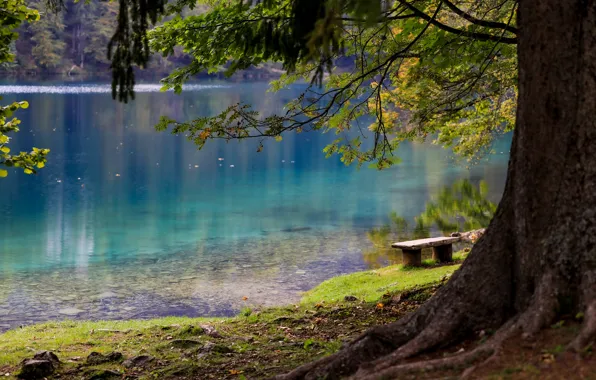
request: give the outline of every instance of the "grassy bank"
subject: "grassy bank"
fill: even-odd
[[[59,371],[62,378],[91,377],[101,368],[142,377],[170,377],[191,376],[213,378],[262,377],[287,370],[299,364],[336,351],[342,344],[371,325],[393,321],[404,313],[415,308],[429,296],[440,282],[457,269],[458,265],[417,268],[403,268],[400,264],[380,269],[350,274],[328,280],[306,293],[299,304],[282,307],[259,309],[245,308],[236,318],[166,318],[147,320],[83,322],[73,321],[46,323],[9,331],[0,336],[0,371],[14,376],[20,362],[41,350],[54,351],[63,363]],[[156,359],[145,368],[126,368],[119,362],[89,366],[85,365],[86,357],[93,351],[105,354],[116,351],[128,358],[148,354]],[[391,305],[391,296],[415,289],[416,300]],[[345,301],[346,296],[356,297],[357,301]],[[212,327],[217,333],[207,333]]]
[[[435,292],[460,265],[433,266],[428,263],[426,268],[404,268],[399,265],[337,277],[324,282],[305,294],[300,304],[274,308],[256,309],[246,308],[235,318],[165,318],[149,320],[47,323],[10,331],[0,336],[0,374],[10,374],[4,378],[13,378],[18,370],[20,361],[41,350],[50,350],[57,354],[62,363],[57,372],[61,379],[155,378],[162,379],[173,378],[222,379],[263,378],[288,371],[301,364],[337,351],[341,346],[373,325],[392,322],[418,307]],[[496,377],[535,374],[529,377],[539,378],[546,373],[539,367],[529,363],[531,355],[520,361],[519,352],[514,351],[509,362],[491,370]],[[92,351],[107,354],[117,351],[124,356],[101,364],[87,364],[87,358]],[[553,359],[562,338],[545,344],[553,346],[547,357]],[[145,355],[145,359],[131,364],[123,360]],[[561,324],[556,332],[561,334],[573,327]],[[546,354],[538,350],[538,361]],[[448,349],[457,351],[462,347]]]

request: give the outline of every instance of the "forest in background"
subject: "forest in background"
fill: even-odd
[[[16,58],[13,62],[0,65],[0,73],[16,76],[77,75],[110,76],[110,62],[107,56],[107,45],[116,27],[118,8],[118,2],[93,0],[88,2],[83,1],[65,0],[63,9],[59,12],[55,13],[47,9],[45,0],[30,0],[27,5],[40,11],[41,17],[39,21],[31,23],[24,23],[18,30],[19,36],[17,41],[12,44],[11,49]],[[159,54],[154,54],[145,70],[139,70],[140,76],[164,76],[176,67],[188,64],[192,58],[178,48],[172,56],[165,58]],[[267,77],[276,76],[281,73],[281,65],[267,64],[239,73],[244,77]],[[184,14],[197,14],[204,11],[200,5],[192,10],[184,10]]]

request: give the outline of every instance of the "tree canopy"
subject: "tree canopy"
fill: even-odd
[[[180,16],[181,9],[195,6],[195,1],[181,0],[168,6],[157,1],[135,11],[135,2],[121,0],[119,27],[110,46],[114,72],[114,88],[123,101],[133,95],[134,75],[131,64],[146,64],[151,50],[171,56],[179,46],[193,58],[190,64],[175,70],[163,81],[165,88],[181,91],[182,85],[196,74],[225,66],[227,74],[269,61],[280,62],[288,72],[272,84],[274,90],[304,79],[311,84],[299,98],[287,104],[284,114],[260,115],[247,104],[235,104],[218,115],[190,120],[162,119],[157,129],[187,134],[200,148],[208,139],[257,139],[261,150],[263,140],[269,138],[281,139],[283,133],[316,130],[335,133],[339,137],[325,150],[328,155],[339,154],[346,164],[372,162],[380,169],[398,161],[394,153],[402,141],[436,136],[436,141],[452,148],[463,157],[474,159],[489,149],[493,138],[512,129],[515,116],[516,92],[516,0],[489,0],[362,1],[269,0],[256,2],[226,1],[208,1],[212,9],[200,15]],[[159,15],[167,15],[172,18],[144,35],[148,21],[156,21]],[[338,70],[337,63],[342,60],[351,62]]]

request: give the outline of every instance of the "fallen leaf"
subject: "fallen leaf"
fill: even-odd
[[[546,363],[552,363],[555,359],[554,355],[552,354],[546,353],[542,355],[541,360]]]

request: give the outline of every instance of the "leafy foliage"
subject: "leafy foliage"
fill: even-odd
[[[287,73],[271,87],[279,89],[300,80],[307,80],[312,84],[299,98],[289,103],[283,115],[260,115],[245,104],[236,104],[216,116],[189,121],[162,119],[158,126],[159,131],[171,128],[174,133],[186,132],[200,148],[209,138],[236,139],[256,138],[261,142],[267,138],[279,139],[282,134],[291,131],[317,130],[336,133],[339,137],[325,149],[326,155],[339,154],[346,164],[372,162],[381,169],[400,161],[393,155],[402,141],[436,136],[435,142],[454,147],[454,151],[469,159],[475,159],[488,150],[494,137],[511,130],[515,116],[516,88],[516,30],[514,22],[517,3],[513,1],[433,0],[412,1],[400,0],[388,2],[356,0],[352,1],[270,0],[252,4],[244,2],[215,2],[211,11],[200,15],[185,17],[177,16],[149,33],[150,47],[168,57],[180,46],[194,58],[190,64],[173,72],[164,81],[164,87],[180,91],[184,82],[197,73],[226,65],[228,73],[267,61],[282,62]],[[332,70],[335,62],[347,56],[353,62],[348,70]],[[181,8],[173,7],[169,11],[175,13]]]
[[[22,152],[12,156],[9,146],[10,139],[9,134],[18,132],[19,128],[20,120],[12,116],[13,112],[20,108],[23,109],[28,108],[28,103],[23,101],[4,106],[0,106],[0,167],[21,167],[26,174],[36,173],[36,169],[44,167],[49,150],[34,148],[30,153]],[[23,21],[34,21],[39,19],[39,13],[34,9],[28,8],[22,0],[2,0],[2,12],[0,12],[0,63],[10,62],[15,56],[9,50],[11,42],[15,40],[18,36],[14,29],[20,25]],[[6,177],[8,173],[7,169],[0,168],[0,177]]]
[[[39,19],[39,13],[27,7],[24,1],[16,0],[2,0],[0,3],[0,8],[3,12],[0,12],[0,63],[8,62],[14,60],[14,55],[11,49],[12,42],[19,36],[14,30],[23,22],[28,21],[35,21]]]

